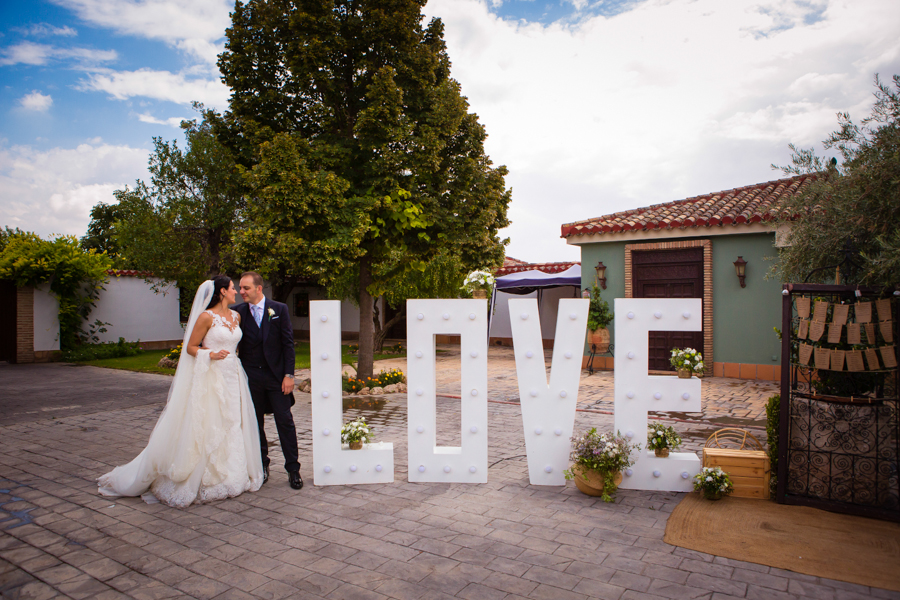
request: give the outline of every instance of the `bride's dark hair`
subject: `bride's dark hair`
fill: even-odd
[[[222,291],[223,289],[227,290],[232,283],[232,279],[230,277],[223,275],[217,275],[212,280],[214,285],[213,292],[210,302],[206,308],[211,309],[222,301]]]

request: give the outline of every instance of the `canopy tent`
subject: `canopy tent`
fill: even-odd
[[[542,300],[542,292],[546,289],[571,286],[575,287],[574,297],[578,297],[581,286],[581,264],[575,264],[564,271],[553,274],[547,273],[537,270],[532,270],[514,273],[496,278],[494,289],[491,295],[488,325],[488,335],[490,339],[490,325],[498,292],[519,295],[526,295],[536,291],[539,314]]]
[[[512,294],[523,295],[543,289],[567,286],[581,287],[581,265],[577,264],[559,273],[551,274],[536,270],[524,271],[503,276],[496,279],[496,290]]]

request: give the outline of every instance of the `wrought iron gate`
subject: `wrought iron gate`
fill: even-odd
[[[777,500],[781,503],[809,505],[829,510],[900,521],[900,402],[898,398],[897,335],[898,297],[882,290],[838,285],[786,284],[783,290],[781,400]]]

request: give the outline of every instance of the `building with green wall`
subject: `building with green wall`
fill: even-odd
[[[783,200],[804,188],[812,179],[808,176],[799,176],[613,214],[562,225],[562,236],[568,243],[581,247],[582,288],[590,288],[597,279],[596,264],[603,262],[606,288],[601,294],[612,306],[615,298],[642,297],[699,297],[703,299],[704,321],[703,332],[696,337],[697,346],[701,346],[708,371],[717,376],[775,380],[779,377],[780,343],[774,330],[781,325],[781,281],[770,272],[777,259],[777,242],[783,238],[771,223]],[[609,355],[595,358],[595,367],[612,368],[613,360]],[[738,279],[735,262],[745,261],[743,282]],[[614,328],[610,333],[615,343]]]

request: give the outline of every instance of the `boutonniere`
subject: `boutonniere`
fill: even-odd
[[[276,318],[278,317],[275,317],[275,313],[273,309],[269,307],[268,312],[270,322],[273,318]]]

